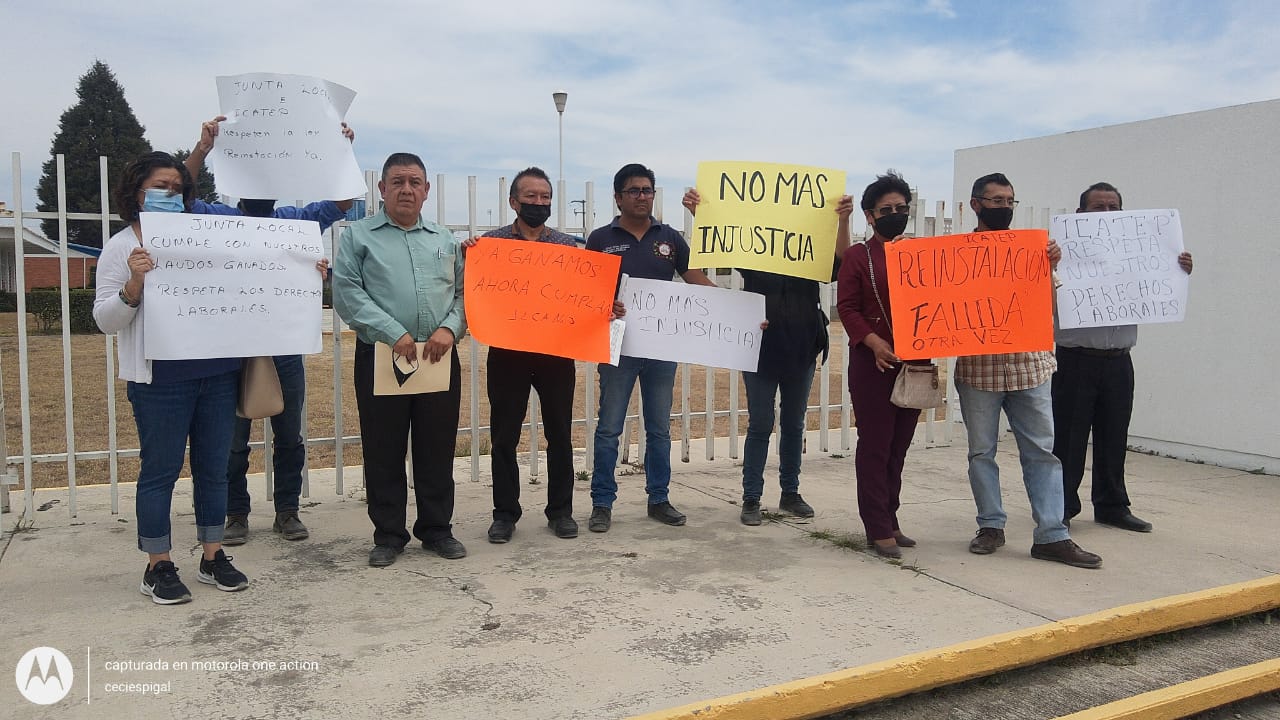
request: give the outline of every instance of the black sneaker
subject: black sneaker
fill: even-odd
[[[190,602],[192,598],[188,589],[179,578],[176,566],[170,561],[158,561],[154,566],[144,570],[144,576],[140,586],[140,593],[151,597],[154,603],[164,605],[180,604]]]
[[[578,526],[575,520],[570,516],[561,516],[563,517],[552,518],[548,520],[548,524],[551,529],[558,538],[567,539],[577,538],[578,534]]]
[[[236,546],[244,544],[247,540],[248,523],[247,522],[247,515],[228,515],[227,517],[222,544],[226,546]]]
[[[648,516],[665,524],[672,526],[683,526],[686,521],[686,516],[674,508],[669,501],[648,505]]]
[[[603,533],[608,532],[611,526],[611,508],[600,506],[595,506],[592,511],[588,524],[590,532]]]
[[[801,518],[813,518],[815,514],[814,509],[797,493],[782,493],[779,505],[779,510]]]
[[[759,526],[762,522],[762,514],[760,501],[756,499],[754,500],[744,500],[742,506],[740,517],[741,522],[745,525],[752,526]]]
[[[221,591],[232,592],[239,591],[247,588],[249,582],[246,576],[235,568],[231,563],[232,558],[219,549],[212,560],[201,559],[198,576],[199,582],[214,585]]]
[[[287,540],[301,540],[309,537],[309,532],[298,516],[298,511],[277,512],[272,528],[273,532],[280,534]],[[224,545],[226,540],[224,535]]]

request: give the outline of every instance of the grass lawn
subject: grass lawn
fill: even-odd
[[[32,451],[36,454],[65,452],[66,446],[61,334],[42,335],[34,332],[34,323],[28,323]],[[77,452],[108,448],[107,384],[104,335],[72,335],[71,339],[73,412]],[[333,437],[335,421],[333,340],[326,334],[324,353],[307,357],[307,434],[311,437]],[[16,313],[0,314],[0,347],[7,449],[9,456],[22,456],[22,436]],[[351,375],[354,336],[348,332],[343,338],[340,363],[344,435],[359,436],[359,426]],[[120,449],[137,448],[137,436],[123,382],[113,378],[116,390],[117,443]],[[35,487],[65,486],[68,480],[65,462],[34,464]],[[105,483],[110,480],[107,460],[83,460],[76,463],[77,484]],[[461,427],[470,427],[470,342],[466,339],[460,349],[463,372]],[[691,375],[689,400],[691,412],[706,410],[706,368],[694,367]],[[830,414],[829,427],[837,428],[841,419],[838,406],[843,380],[840,364],[844,355],[842,349],[830,374],[830,400],[837,408]],[[730,371],[715,370],[713,399],[717,409],[728,409]],[[480,395],[478,425],[487,426],[489,410],[485,390],[485,366],[481,347],[478,391]],[[313,468],[334,466],[333,447],[318,446],[310,448],[308,461]],[[585,364],[580,364],[574,417],[585,418]],[[137,458],[119,458],[119,480],[136,480]],[[359,445],[348,445],[344,450],[344,465],[357,467],[362,461]],[[745,435],[747,421],[745,388],[739,387],[739,433]],[[694,418],[690,433],[695,437],[706,436],[706,420]],[[714,435],[723,436],[729,433],[728,417],[715,420]],[[585,424],[574,428],[575,447],[585,447]],[[250,472],[263,471],[263,453],[252,453]],[[833,349],[845,342],[837,322],[831,328]],[[470,453],[469,438],[462,434],[457,445],[459,454]],[[815,378],[809,404],[819,403],[819,378]],[[673,411],[680,412],[680,378],[678,374]],[[673,442],[679,442],[680,424],[678,417],[672,424]],[[488,452],[488,433],[480,430],[481,452]],[[809,429],[819,427],[818,413],[809,414]],[[261,440],[261,423],[255,423],[253,439]],[[522,449],[528,448],[527,434]]]

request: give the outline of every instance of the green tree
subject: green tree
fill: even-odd
[[[206,163],[202,162],[198,176],[195,180],[196,184],[195,198],[210,203],[218,202],[218,194],[216,190],[215,178]],[[179,149],[172,153],[173,157],[180,163],[185,163],[192,151],[186,149]]]
[[[108,157],[108,192],[113,191],[123,168],[140,155],[152,150],[151,145],[144,137],[144,130],[125,98],[123,89],[107,65],[99,60],[79,80],[76,103],[62,114],[57,132],[53,139],[50,159],[45,163],[37,191],[40,211],[56,211],[58,206],[56,154],[65,155],[66,206],[70,212],[100,212],[99,156]],[[105,239],[100,234],[101,223],[94,221],[68,221],[69,242],[100,247]],[[42,220],[42,228],[46,236],[55,240],[60,239],[57,219]],[[123,225],[113,224],[111,232],[117,232]]]

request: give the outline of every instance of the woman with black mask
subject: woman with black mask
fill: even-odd
[[[890,316],[891,312],[885,261],[885,243],[901,242],[909,217],[912,192],[901,176],[891,170],[867,186],[860,201],[867,223],[874,227],[874,235],[863,243],[855,244],[845,252],[838,277],[838,311],[851,348],[849,386],[858,435],[855,456],[858,507],[870,547],[883,557],[901,558],[901,547],[914,547],[916,542],[901,532],[897,518],[903,466],[921,411],[897,407],[889,399],[902,363],[894,352]],[[840,235],[848,233],[847,219],[841,218]]]

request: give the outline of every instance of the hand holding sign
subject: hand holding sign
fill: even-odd
[[[1046,231],[1040,230],[1005,230],[898,241],[885,244],[895,354],[903,360],[1049,350],[1053,347],[1051,272]]]
[[[830,280],[832,259],[835,251],[838,218],[832,211],[845,189],[845,172],[830,169],[765,163],[733,162],[705,162],[698,165],[696,206],[699,211],[691,240],[691,265],[710,267],[734,267],[760,270],[825,282]]]
[[[1175,210],[1138,210],[1082,213],[1055,216],[1051,219],[1050,234],[1062,247],[1062,260],[1059,275],[1062,284],[1057,293],[1059,327],[1066,329],[1182,321],[1185,317],[1191,256],[1184,253],[1179,213]]]
[[[210,157],[211,170],[218,176],[219,190],[240,198],[272,198],[345,199],[364,194],[366,186],[351,148],[349,130],[342,122],[355,94],[351,89],[322,79],[306,76],[259,73],[217,78],[221,114],[227,118],[214,132],[216,146]]]

